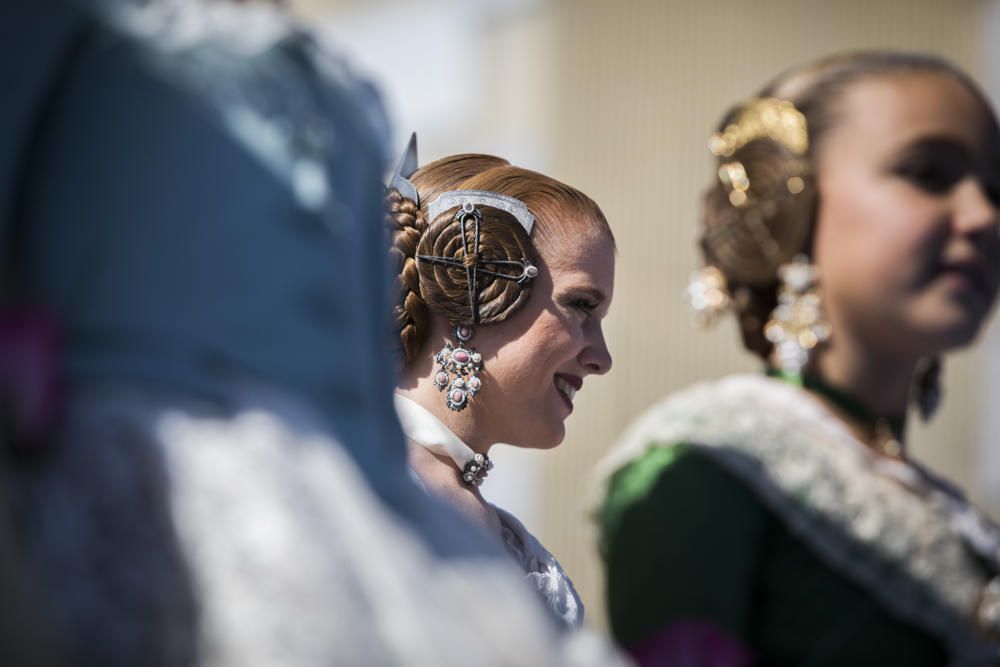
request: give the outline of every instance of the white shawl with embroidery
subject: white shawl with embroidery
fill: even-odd
[[[825,407],[802,390],[781,381],[758,375],[740,375],[695,385],[656,404],[630,428],[601,466],[602,489],[612,474],[653,447],[686,443],[697,447],[740,478],[823,561],[869,591],[889,612],[943,640],[956,665],[992,663],[1000,659],[1000,648],[982,639],[979,609],[982,593],[1000,569],[1000,533],[949,487],[917,466],[880,458],[856,439]]]

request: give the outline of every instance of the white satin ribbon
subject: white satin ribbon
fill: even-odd
[[[475,452],[428,410],[414,401],[396,392],[394,396],[394,405],[405,436],[434,453],[450,457],[461,471],[469,461],[473,459]]]

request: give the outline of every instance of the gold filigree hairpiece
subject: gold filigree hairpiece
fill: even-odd
[[[784,185],[789,195],[796,195],[804,189],[806,183],[802,177],[804,169],[802,158],[808,149],[809,142],[805,116],[789,101],[771,97],[752,99],[745,104],[735,119],[722,130],[711,137],[708,148],[722,162],[718,170],[718,179],[728,189],[730,203],[737,208],[746,208],[750,203],[750,193],[751,181],[744,162],[732,158],[737,151],[757,140],[769,139],[781,145],[795,157],[785,163]]]
[[[714,156],[721,158],[730,157],[738,150],[755,140],[769,138],[779,143],[795,155],[802,156],[807,151],[809,143],[805,116],[789,101],[770,97],[768,98],[754,98],[747,103],[736,118],[721,131],[713,135],[709,142],[709,147]]]

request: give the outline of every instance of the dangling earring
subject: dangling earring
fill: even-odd
[[[911,396],[912,400],[916,403],[923,421],[928,422],[932,419],[940,404],[942,396],[942,392],[940,387],[941,363],[939,357],[929,357],[921,360],[915,373]]]
[[[482,385],[479,375],[482,369],[482,356],[474,348],[466,350],[465,345],[474,335],[474,327],[467,325],[456,325],[452,331],[458,346],[447,343],[435,356],[435,362],[441,366],[434,377],[434,384],[442,391],[446,391],[446,406],[453,411],[462,411],[468,406],[469,400],[478,393]]]
[[[788,375],[800,376],[809,359],[810,351],[829,338],[832,329],[822,316],[820,293],[818,287],[818,269],[803,255],[798,255],[789,263],[781,266],[778,272],[781,283],[778,294],[778,303],[765,327],[765,336],[773,344],[780,369]]]
[[[714,266],[708,265],[691,274],[685,293],[686,298],[701,324],[706,327],[712,326],[731,305],[731,299],[727,289],[727,282],[724,274]]]

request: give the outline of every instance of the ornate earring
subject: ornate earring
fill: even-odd
[[[731,305],[731,299],[727,289],[727,282],[723,273],[716,267],[708,265],[691,274],[685,293],[686,298],[701,324],[707,327],[713,325],[718,319]]]
[[[466,349],[465,345],[474,335],[474,327],[467,325],[456,325],[452,331],[457,342],[457,346],[449,342],[435,355],[435,362],[441,366],[434,377],[434,384],[442,391],[446,391],[446,406],[453,411],[462,411],[468,406],[469,400],[478,393],[482,385],[479,375],[482,369],[482,356],[474,348]]]
[[[778,272],[781,283],[778,294],[778,303],[764,329],[765,336],[773,344],[779,367],[785,374],[799,376],[808,362],[811,351],[830,337],[831,330],[821,313],[821,299],[818,287],[818,270],[805,255],[797,255],[792,262],[781,266]]]

